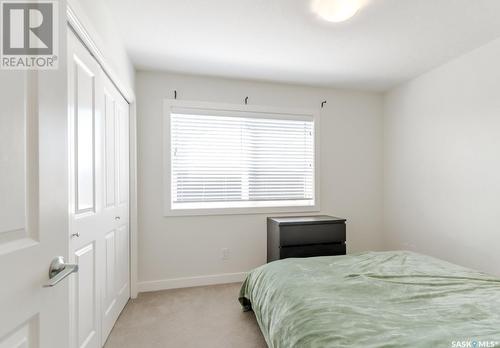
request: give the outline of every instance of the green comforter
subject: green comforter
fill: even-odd
[[[250,272],[241,289],[240,301],[246,309],[252,308],[268,346],[274,348],[311,347],[470,347],[500,347],[500,279],[426,256],[404,251],[392,252],[371,252],[342,256],[279,260],[265,265]]]

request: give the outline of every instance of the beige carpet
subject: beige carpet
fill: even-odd
[[[243,312],[237,300],[240,283],[172,290],[140,294],[136,300],[130,300],[119,318],[108,339],[105,348],[157,348],[161,347],[188,348],[194,347],[213,348],[235,347],[240,348],[262,348],[267,347],[254,316],[253,312]]]

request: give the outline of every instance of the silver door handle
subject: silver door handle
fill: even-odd
[[[52,287],[59,283],[62,280],[68,276],[72,273],[78,272],[78,264],[69,264],[65,263],[64,257],[60,256],[53,259],[49,268],[49,281],[42,287]]]

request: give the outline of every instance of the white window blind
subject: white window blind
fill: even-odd
[[[195,111],[178,109],[170,114],[171,164],[171,209],[195,209],[298,206],[314,206],[315,183],[314,122],[313,117],[277,114],[252,113],[218,110]]]

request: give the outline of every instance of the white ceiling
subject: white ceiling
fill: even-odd
[[[334,24],[323,22],[310,12],[310,0],[106,0],[115,14],[115,20],[134,65],[140,70],[157,70],[304,84],[374,90],[385,90],[401,82],[416,76],[500,36],[500,0],[369,0],[356,16],[346,22]]]

